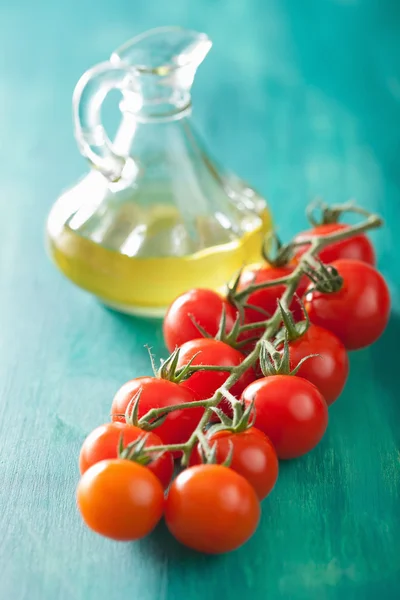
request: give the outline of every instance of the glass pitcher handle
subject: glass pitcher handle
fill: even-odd
[[[73,96],[73,112],[75,135],[80,151],[90,162],[94,168],[98,170],[111,181],[115,182],[120,180],[128,159],[118,155],[114,152],[112,143],[108,137],[101,120],[101,109],[103,102],[110,91],[116,89],[123,90],[132,77],[128,67],[106,61],[95,66],[84,73],[76,85]]]

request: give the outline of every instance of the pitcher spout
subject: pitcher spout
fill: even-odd
[[[167,76],[179,69],[193,69],[193,75],[210,50],[212,43],[206,34],[177,27],[160,27],[148,31],[131,39],[112,54],[111,61],[115,63],[123,62],[139,73],[144,74],[151,74],[162,77]]]

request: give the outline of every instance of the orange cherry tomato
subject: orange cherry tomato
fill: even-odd
[[[148,468],[128,460],[103,460],[89,468],[82,476],[77,489],[77,502],[81,515],[87,526],[96,532],[106,537],[121,541],[130,541],[139,539],[150,533],[162,517],[164,505],[164,495],[162,486],[159,480]]]

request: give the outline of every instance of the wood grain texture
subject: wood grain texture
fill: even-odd
[[[399,133],[400,127],[399,4],[388,0],[264,0],[209,0],[137,3],[124,1],[95,3],[73,0],[68,3],[21,0],[15,8],[0,2],[0,166],[0,484],[0,598],[16,600],[190,600],[250,597],[254,600],[341,600],[397,599],[400,595],[400,404],[398,380],[398,340],[400,333],[400,269],[399,265],[400,199]],[[107,419],[111,397],[122,381],[150,370],[144,344],[149,342],[158,356],[164,353],[159,323],[126,318],[106,310],[60,277],[45,256],[43,233],[45,217],[57,193],[85,169],[71,136],[70,95],[79,75],[130,36],[152,26],[175,23],[207,31],[216,45],[200,72],[195,91],[196,118],[215,154],[253,183],[269,198],[281,235],[288,236],[301,224],[305,202],[318,195],[335,202],[352,197],[385,215],[387,229],[374,235],[380,265],[392,288],[393,310],[389,330],[373,348],[351,355],[351,376],[343,396],[331,410],[330,428],[322,444],[306,458],[282,465],[277,489],[263,504],[262,524],[253,539],[243,548],[219,559],[196,555],[173,542],[163,526],[141,543],[121,545],[97,537],[83,527],[75,509],[78,449],[86,433]]]

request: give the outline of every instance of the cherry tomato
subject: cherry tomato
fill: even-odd
[[[163,329],[165,344],[170,352],[187,341],[201,337],[201,333],[193,323],[190,316],[210,335],[213,337],[217,334],[223,309],[225,309],[226,319],[226,331],[229,332],[232,328],[235,321],[237,312],[235,308],[215,291],[207,289],[192,289],[178,297],[170,306],[165,316],[163,324]]]
[[[137,393],[141,389],[138,413],[139,418],[143,416],[152,408],[160,408],[185,403],[190,403],[195,399],[192,393],[185,387],[169,381],[152,377],[142,377],[126,382],[119,390],[112,401],[111,414],[113,421],[125,422],[124,414],[131,400]],[[164,421],[155,431],[164,444],[176,444],[186,442],[196,427],[205,409],[196,407],[188,409],[180,409],[169,413]],[[179,453],[174,453],[174,456],[179,456]]]
[[[348,355],[342,342],[331,332],[321,327],[311,324],[306,332],[300,337],[289,343],[290,368],[294,369],[304,357],[314,354],[319,355],[307,359],[301,366],[297,374],[315,385],[323,395],[326,402],[329,406],[339,397],[347,380],[349,369]]]
[[[77,502],[81,515],[87,526],[96,532],[106,537],[121,541],[129,541],[141,538],[151,532],[162,516],[164,505],[164,495],[162,486],[159,480],[149,469],[137,463],[127,460],[104,460],[93,465],[83,474],[77,488]]]
[[[213,554],[223,553],[236,549],[249,539],[256,529],[259,521],[260,513],[259,501],[254,490],[246,479],[231,469],[220,465],[202,465],[189,468],[179,474],[172,484],[167,497],[165,509],[165,517],[167,526],[171,533],[183,544],[198,551]]]
[[[229,454],[232,447],[233,453],[230,468],[244,477],[256,491],[259,501],[264,498],[272,491],[278,476],[278,461],[276,452],[270,440],[258,429],[252,427],[242,432],[234,433],[224,429],[210,436],[209,441],[210,446],[216,445],[216,459],[218,463],[223,463]],[[201,464],[201,455],[197,446],[191,455],[190,462],[191,466]]]
[[[319,257],[322,262],[329,264],[338,259],[350,259],[359,260],[374,266],[376,262],[374,249],[372,244],[365,234],[361,233],[340,241],[332,243],[320,251]],[[310,230],[301,233],[296,236],[295,241],[301,241],[303,239],[317,236],[326,235],[343,230],[348,229],[349,225],[338,223],[326,224],[317,226]],[[298,260],[302,255],[308,249],[308,245],[304,245],[295,253]]]
[[[315,324],[330,330],[340,339],[348,350],[355,350],[370,345],[378,339],[386,327],[390,313],[390,297],[388,287],[382,275],[373,267],[360,261],[342,259],[331,263],[343,278],[343,287],[335,293],[326,294],[316,291],[308,291],[305,304],[311,321]]]
[[[184,343],[180,350],[178,365],[180,367],[186,364],[198,353],[191,364],[195,365],[208,365],[236,367],[245,359],[244,355],[240,352],[221,341],[204,338],[194,340]],[[199,371],[191,375],[187,380],[183,381],[181,385],[189,389],[199,400],[210,398],[215,392],[226,380],[229,376],[229,372],[221,371]],[[231,393],[239,397],[246,386],[256,378],[253,369],[249,368],[231,388]],[[220,404],[220,407],[230,415],[230,404],[223,400]]]
[[[239,287],[239,291],[253,284],[259,284],[290,275],[294,269],[294,265],[290,265],[283,267],[272,267],[267,263],[264,265],[245,270],[241,275]],[[259,307],[272,316],[278,306],[278,301],[284,293],[286,286],[282,284],[256,291],[249,295],[247,300],[247,304]],[[254,323],[269,318],[255,309],[247,308],[245,311],[245,323]],[[289,308],[293,311],[295,320],[300,320],[303,318],[301,306],[296,298],[294,298]],[[308,279],[304,276],[301,280],[297,290],[297,295],[301,298],[308,284]],[[256,330],[256,334],[261,334],[263,330]]]
[[[116,422],[101,425],[90,433],[83,443],[79,458],[79,464],[81,475],[94,464],[106,459],[116,459],[118,456],[118,446],[122,435],[123,443],[124,447],[141,437],[146,435],[146,442],[145,446],[161,446],[162,442],[158,435],[153,432],[146,432],[138,427],[124,423]],[[146,465],[148,469],[156,475],[166,490],[172,478],[174,466],[172,454],[168,452],[164,452],[161,456]]]
[[[263,378],[249,385],[243,393],[244,400],[247,406],[254,400],[254,405],[256,413],[255,426],[262,431],[269,437],[275,448],[279,458],[286,459],[298,457],[310,451],[317,445],[324,435],[328,422],[328,412],[326,402],[317,388],[310,382],[300,377],[287,375],[277,375]]]

